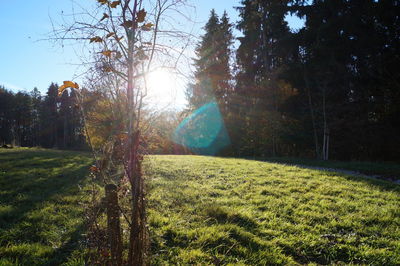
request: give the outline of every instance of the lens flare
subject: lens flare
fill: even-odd
[[[210,102],[199,108],[183,121],[180,124],[174,132],[173,141],[178,144],[184,146],[197,154],[210,155],[215,155],[230,144],[230,140],[225,126],[223,118],[216,102]]]

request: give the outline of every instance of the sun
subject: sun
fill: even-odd
[[[147,95],[153,103],[163,103],[167,104],[174,101],[176,97],[177,91],[177,83],[176,76],[172,72],[165,69],[159,69],[152,72],[147,75],[147,85],[148,93]]]

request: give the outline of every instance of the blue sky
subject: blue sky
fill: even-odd
[[[31,91],[35,86],[44,94],[51,82],[56,82],[60,83],[64,80],[73,78],[75,74],[79,74],[79,70],[75,64],[79,64],[79,59],[75,54],[71,46],[62,48],[48,41],[39,41],[48,37],[48,33],[52,30],[51,18],[58,20],[61,11],[67,12],[71,10],[72,5],[70,0],[41,0],[37,1],[29,0],[13,0],[9,1],[1,0],[0,5],[0,84],[13,91],[24,90]],[[232,7],[239,5],[239,0],[191,0],[191,2],[196,8],[196,16],[194,20],[198,22],[195,26],[194,34],[200,35],[202,32],[201,28],[207,20],[211,9],[214,8],[218,14],[222,14],[225,9],[228,13],[232,22],[236,22],[238,19],[236,10]],[[92,4],[96,0],[75,0],[85,5]],[[297,21],[291,23],[296,26]]]

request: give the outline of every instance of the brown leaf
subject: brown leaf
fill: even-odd
[[[97,36],[90,38],[90,43],[95,42],[102,42],[103,41],[101,37]]]
[[[150,31],[151,29],[154,25],[155,24],[149,23],[145,23],[147,24],[142,25],[141,29],[145,31]]]
[[[117,51],[115,55],[115,58],[118,59],[122,58],[122,56],[121,52]]]
[[[133,20],[128,20],[123,23],[119,25],[122,26],[129,28],[133,26],[137,26],[137,23],[132,21]]]
[[[112,72],[113,70],[113,68],[109,66],[104,66],[103,69],[104,72]]]
[[[109,18],[109,15],[105,13],[103,13],[103,16],[100,20],[100,22],[104,20],[105,19]]]
[[[147,12],[143,9],[142,8],[139,12],[138,10],[136,21],[137,22],[139,23],[144,22]]]
[[[116,8],[121,2],[122,1],[114,1],[112,2],[108,5],[112,8]]]
[[[123,38],[123,36],[119,37],[115,36],[115,40],[118,42],[122,40]]]
[[[96,173],[94,172],[98,172],[101,170],[99,168],[94,165],[93,165],[89,168],[91,172]]]
[[[99,3],[103,5],[108,3],[108,0],[97,0]]]
[[[113,32],[111,32],[107,34],[106,37],[107,38],[111,37],[112,36],[116,34]]]

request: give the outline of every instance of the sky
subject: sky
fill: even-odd
[[[72,6],[71,0],[42,0],[38,1],[30,0],[0,0],[0,84],[14,91],[24,90],[29,92],[36,86],[44,95],[51,82],[55,82],[61,84],[63,80],[71,80],[83,71],[77,66],[81,62],[73,47],[68,46],[64,47],[47,40],[52,29],[52,21],[60,21],[60,15],[62,11],[69,12]],[[192,27],[194,35],[199,36],[203,33],[202,29],[208,18],[213,7],[220,16],[226,10],[232,22],[238,21],[238,15],[234,7],[239,5],[240,0],[188,0],[196,8],[192,15],[193,19]],[[176,100],[180,106],[184,104],[184,95],[183,91],[185,86],[182,82],[178,82]],[[92,5],[96,0],[74,0],[83,5]],[[293,19],[290,24],[296,27],[300,22]]]

